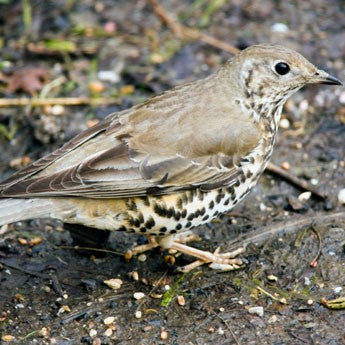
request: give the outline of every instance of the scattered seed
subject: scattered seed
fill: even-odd
[[[15,337],[11,335],[3,335],[1,338],[2,341],[5,342],[10,342],[15,340]]]
[[[220,312],[224,312],[225,310],[225,308],[221,307],[219,309]]]
[[[136,300],[139,300],[145,297],[145,294],[141,292],[135,292],[133,295]]]
[[[163,296],[163,294],[155,293],[154,292],[150,294],[150,298],[151,297],[155,299],[161,299]]]
[[[32,238],[29,242],[29,246],[31,246],[31,247],[39,244],[43,241],[42,237],[37,236],[37,237]]]
[[[104,322],[105,325],[109,325],[113,323],[115,321],[115,317],[111,316],[106,318],[105,318],[103,322]]]
[[[139,310],[135,312],[135,316],[138,320],[139,319],[142,317],[142,312]]]
[[[219,328],[217,332],[218,332],[219,335],[224,335],[224,330],[221,328]]]
[[[307,302],[308,305],[312,305],[314,301],[312,299],[308,299]]]
[[[28,243],[26,239],[24,238],[18,238],[18,242],[22,245],[26,245]]]
[[[165,262],[169,264],[174,265],[176,261],[176,258],[172,255],[165,255],[164,260]]]
[[[137,271],[133,271],[131,274],[132,279],[136,281],[140,280],[139,279],[139,275]]]
[[[310,199],[310,198],[312,194],[310,191],[305,192],[301,193],[298,197],[299,201],[304,202]]]
[[[152,330],[153,327],[149,325],[147,327],[146,325],[143,329],[144,332],[148,332]]]
[[[98,337],[94,339],[92,343],[92,345],[101,345],[102,344],[100,338]]]
[[[104,336],[109,337],[113,334],[113,330],[110,328],[106,328],[108,329],[104,332]]]
[[[281,165],[282,169],[286,170],[290,170],[291,167],[289,162],[285,161],[281,163]]]
[[[282,118],[279,123],[279,127],[283,129],[288,129],[290,126],[290,121],[288,119],[284,118]]]
[[[209,333],[214,333],[215,331],[216,330],[212,327],[211,326],[208,330]]]
[[[177,297],[177,301],[180,306],[184,306],[185,304],[185,300],[184,296],[180,295],[178,296]]]
[[[100,93],[104,91],[105,90],[105,86],[104,85],[101,81],[97,80],[93,80],[95,81],[91,81],[88,86],[89,90],[93,93]]]
[[[275,323],[278,319],[279,318],[275,315],[273,315],[269,318],[268,323]]]
[[[138,256],[138,260],[141,262],[145,262],[147,260],[147,256],[145,254],[141,254]]]
[[[117,278],[112,278],[114,279],[105,280],[104,283],[109,287],[112,289],[116,290],[121,288],[122,284],[123,284],[122,280]]]

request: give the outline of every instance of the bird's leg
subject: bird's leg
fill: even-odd
[[[153,236],[147,236],[148,242],[148,243],[141,245],[135,247],[129,250],[124,254],[126,259],[128,260],[132,258],[134,256],[153,249],[161,245],[157,242],[159,242],[159,237]],[[174,234],[174,239],[176,242],[185,244],[185,243],[193,241],[199,241],[200,237],[192,232],[193,231],[185,231],[185,232],[175,235]]]
[[[149,250],[151,250],[159,246],[155,236],[147,236],[148,242],[148,243],[141,245],[139,245],[131,249],[127,250],[127,251],[124,255],[127,260],[131,259],[134,255],[137,255]]]
[[[158,240],[159,244],[162,248],[169,249],[173,249],[180,252],[197,258],[198,260],[190,264],[180,268],[179,270],[183,272],[187,272],[203,264],[208,263],[210,268],[225,271],[234,270],[240,268],[243,263],[241,259],[235,258],[235,257],[244,252],[244,248],[240,248],[232,252],[226,253],[219,253],[220,249],[221,248],[217,248],[215,252],[213,253],[197,249],[176,241],[174,236],[168,236]]]

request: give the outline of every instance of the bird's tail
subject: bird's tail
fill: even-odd
[[[53,202],[49,199],[39,198],[30,199],[10,198],[6,198],[4,199],[0,199],[0,226],[2,225],[24,220],[35,218],[39,218],[48,217],[53,212],[54,208]]]

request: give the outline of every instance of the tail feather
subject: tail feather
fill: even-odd
[[[6,224],[12,223],[18,221],[30,219],[35,218],[41,218],[50,216],[54,209],[54,205],[50,199],[38,198],[31,199],[9,198],[4,199],[0,199],[0,226]]]

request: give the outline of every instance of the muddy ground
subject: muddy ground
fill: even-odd
[[[272,160],[327,195],[327,200],[313,196],[302,202],[297,201],[303,191],[280,177],[266,172],[257,187],[232,213],[198,230],[203,240],[194,244],[198,248],[214,250],[219,246],[225,251],[246,244],[248,249],[242,256],[247,263],[241,270],[221,273],[202,267],[186,275],[179,274],[175,267],[191,262],[189,257],[178,256],[174,265],[165,262],[163,253],[157,250],[148,253],[145,262],[135,258],[128,262],[120,255],[135,242],[143,243],[145,238],[116,233],[107,238],[108,233],[96,232],[84,233],[50,220],[34,220],[1,228],[0,253],[0,315],[1,343],[32,344],[148,344],[272,344],[276,345],[305,344],[345,344],[345,311],[338,299],[345,296],[345,210],[336,197],[345,186],[345,91],[343,87],[316,86],[304,89],[292,98],[285,107],[281,131]],[[78,132],[113,111],[124,109],[172,86],[208,75],[232,55],[199,40],[181,40],[157,17],[148,1],[70,1],[6,1],[0,1],[0,97],[14,100],[27,96],[112,98],[117,104],[105,105],[22,107],[0,108],[0,178],[4,178],[29,162],[58,147]],[[343,1],[233,1],[199,0],[187,1],[167,0],[161,2],[168,13],[176,15],[181,23],[241,49],[252,44],[266,42],[279,43],[298,50],[320,67],[345,80],[345,13]],[[115,291],[103,282],[113,278],[121,279],[123,285]],[[132,296],[137,291],[146,296],[138,301]],[[335,300],[327,307],[321,302]],[[76,245],[95,249],[75,249]],[[24,73],[15,72],[25,67]]]

